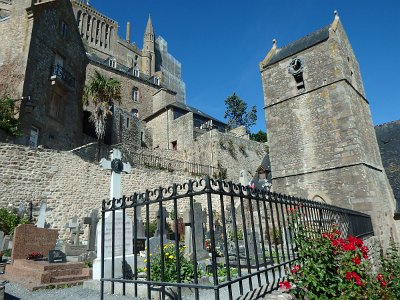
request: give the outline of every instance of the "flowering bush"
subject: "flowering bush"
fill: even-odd
[[[382,271],[376,276],[371,275],[368,257],[368,248],[361,239],[352,236],[342,239],[340,230],[335,229],[319,234],[298,222],[300,216],[297,209],[288,210],[289,221],[299,255],[298,261],[288,272],[288,281],[280,282],[280,288],[287,290],[299,299],[400,299],[400,257],[393,242],[386,256],[382,260]]]
[[[175,250],[175,246],[172,244],[165,244],[164,247],[164,257],[161,257],[161,254],[151,255],[150,261],[145,260],[145,263],[148,263],[147,267],[150,265],[150,279],[153,281],[161,281],[161,259],[164,263],[164,275],[163,282],[177,282],[177,274],[176,261],[177,259]],[[179,257],[178,257],[180,265],[180,276],[181,282],[188,282],[193,280],[194,276],[194,268],[193,263],[188,260],[184,257],[184,247],[180,247],[179,250]],[[147,268],[144,269],[146,273]]]

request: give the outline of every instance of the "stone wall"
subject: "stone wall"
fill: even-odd
[[[268,146],[265,144],[246,139],[240,138],[233,134],[219,132],[218,130],[214,129],[196,138],[193,144],[190,148],[185,149],[185,156],[187,159],[191,158],[194,162],[205,165],[211,165],[218,171],[219,170],[227,169],[226,178],[235,182],[239,182],[240,171],[245,170],[246,174],[251,178],[255,173],[257,169],[261,164],[263,158],[268,152]]]
[[[101,170],[97,165],[83,160],[74,154],[69,152],[42,149],[38,148],[34,149],[22,146],[0,143],[0,171],[2,175],[0,179],[0,207],[5,207],[12,202],[17,208],[20,202],[27,203],[32,200],[36,209],[42,200],[47,202],[47,211],[46,220],[52,227],[60,230],[60,236],[65,237],[66,232],[63,225],[76,214],[80,219],[90,214],[91,209],[101,210],[101,201],[109,197],[110,171]],[[122,190],[124,195],[130,195],[136,192],[143,192],[147,189],[156,189],[160,187],[168,187],[175,183],[183,183],[194,177],[177,172],[172,172],[135,167],[130,174],[122,174]],[[187,201],[178,201],[179,212],[187,208]],[[154,219],[157,209],[157,205],[152,205],[150,214]],[[171,212],[173,203],[170,201],[167,205],[167,209]]]

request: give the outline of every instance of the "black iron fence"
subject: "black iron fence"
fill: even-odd
[[[373,235],[372,223],[369,215],[321,203],[256,189],[206,177],[199,181],[190,181],[184,184],[175,184],[168,188],[161,188],[110,201],[103,201],[101,251],[101,296],[105,292],[128,294],[149,299],[154,297],[178,299],[257,299],[278,288],[279,283],[285,276],[285,268],[291,267],[298,257],[294,228],[300,224],[312,234],[318,234],[336,228],[341,230],[343,237],[350,235],[365,237]],[[295,224],[293,217],[296,213]]]

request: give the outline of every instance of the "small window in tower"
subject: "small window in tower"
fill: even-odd
[[[129,127],[130,123],[129,125],[130,121],[129,117],[127,117],[126,122],[126,127],[129,128]]]
[[[132,100],[135,102],[139,100],[139,89],[137,87],[133,87],[132,90]]]
[[[172,143],[171,141],[172,149],[176,151],[177,149],[177,141],[173,141]]]
[[[67,38],[68,32],[68,28],[67,24],[63,21],[61,23],[61,35],[63,38]]]
[[[138,118],[139,117],[138,110],[136,109],[132,109],[131,112],[131,116],[133,117],[137,117]]]
[[[109,61],[109,66],[113,68],[116,68],[117,66],[117,62],[115,58],[110,58]]]
[[[156,76],[153,78],[154,84],[159,85],[160,85],[160,78]]]

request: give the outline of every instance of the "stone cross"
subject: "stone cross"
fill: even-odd
[[[73,239],[72,241],[72,236],[71,236],[71,240],[73,243],[73,245],[79,245],[79,235],[83,232],[80,227],[77,216],[74,216],[67,225],[66,227],[70,229],[71,231],[71,235],[72,235],[75,237]]]
[[[40,228],[44,228],[45,226],[45,218],[46,214],[47,204],[46,202],[42,202],[40,206],[40,210],[36,227]]]
[[[204,218],[204,214],[200,203],[193,203],[193,210],[194,224],[191,223],[191,219],[190,214],[192,212],[188,208],[184,213],[183,218],[185,225],[185,244],[186,246],[185,253],[189,258],[193,258],[193,245],[192,240],[193,232],[193,228],[195,228],[195,235],[194,239],[196,248],[196,255],[198,260],[204,259],[204,258],[208,257],[208,253],[205,249],[204,241],[203,226]]]
[[[98,211],[97,209],[93,209],[89,217],[85,217],[84,220],[84,224],[88,224],[89,226],[89,234],[88,241],[89,239],[87,251],[95,251],[96,245],[96,234],[97,224],[99,220],[98,215]]]
[[[130,163],[123,163],[121,159],[121,151],[114,148],[111,152],[111,161],[104,158],[100,160],[100,168],[107,170],[112,170],[111,178],[110,191],[110,200],[114,199],[119,199],[122,197],[121,182],[121,172],[129,173],[131,169]]]

